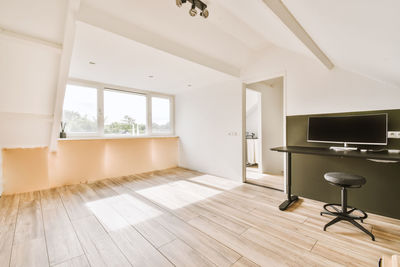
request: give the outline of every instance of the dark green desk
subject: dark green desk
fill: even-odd
[[[374,152],[362,152],[358,150],[354,151],[335,151],[328,148],[315,147],[291,146],[286,147],[279,147],[271,148],[272,151],[282,152],[286,153],[287,162],[286,163],[286,174],[287,198],[279,207],[280,210],[286,210],[290,205],[298,200],[298,196],[292,195],[291,192],[291,182],[292,178],[291,167],[291,154],[308,154],[324,156],[340,157],[357,158],[377,160],[387,161],[391,161],[400,162],[400,153],[390,153],[386,151]]]

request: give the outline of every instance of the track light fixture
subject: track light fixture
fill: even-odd
[[[202,10],[202,12],[200,13],[200,17],[201,16],[205,18],[207,18],[209,15],[209,11],[206,9]]]
[[[195,16],[197,15],[197,8],[201,10],[200,14],[203,18],[207,18],[209,16],[209,12],[207,9],[207,5],[201,1],[199,0],[176,0],[176,4],[179,8],[180,7],[185,3],[188,2],[192,3],[191,8],[189,11],[190,16],[194,17]]]
[[[195,4],[192,4],[192,6],[190,10],[189,9],[189,13],[192,17],[196,16],[197,12]]]

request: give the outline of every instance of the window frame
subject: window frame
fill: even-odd
[[[123,90],[116,89],[107,87],[104,87],[102,91],[103,103],[102,109],[103,117],[102,115],[103,122],[103,132],[102,130],[103,136],[108,137],[114,138],[123,137],[127,138],[132,137],[139,137],[148,136],[148,126],[147,128],[148,118],[147,107],[148,97],[146,94],[142,93],[134,92]],[[105,124],[104,123],[105,122],[104,117],[104,93],[105,91],[114,92],[118,93],[136,95],[141,96],[146,98],[146,129],[145,134],[132,135],[116,134],[106,134],[104,131]]]
[[[93,84],[84,83],[72,81],[70,82],[68,81],[66,86],[70,85],[86,87],[94,89],[98,90],[97,91],[97,98],[96,96],[97,104],[97,108],[96,106],[97,112],[97,131],[95,132],[67,132],[67,137],[83,137],[87,138],[94,137],[98,137],[100,128],[99,129],[100,124],[99,119],[99,90],[98,86],[94,86]],[[63,108],[61,114],[61,121],[63,121],[64,109],[65,94],[64,93]]]
[[[175,133],[175,123],[173,113],[174,115],[174,97],[165,95],[152,93],[152,94],[149,95],[148,101],[148,105],[150,109],[148,113],[149,117],[150,116],[151,130],[152,136],[163,136],[167,135],[167,136],[176,134]],[[160,98],[168,99],[170,103],[170,122],[171,128],[169,132],[165,133],[153,133],[152,130],[152,123],[153,125],[152,118],[152,99],[153,97]]]
[[[135,138],[168,136],[169,137],[175,135],[175,97],[172,95],[142,90],[119,86],[84,80],[71,78],[67,80],[67,85],[73,85],[93,88],[97,90],[97,132],[91,133],[67,132],[67,137],[72,139],[75,138],[86,138],[84,139],[97,138],[111,139],[120,138]],[[104,92],[107,91],[113,91],[143,95],[146,97],[146,133],[142,135],[132,135],[110,134],[104,134]],[[171,131],[167,133],[152,133],[152,97],[156,97],[169,99],[170,103],[170,119]],[[64,107],[62,108],[62,117],[64,112]]]

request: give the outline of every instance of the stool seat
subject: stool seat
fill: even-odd
[[[364,177],[357,175],[340,172],[329,172],[324,175],[325,180],[333,184],[340,186],[347,187],[360,186],[365,184],[366,183],[366,179]]]

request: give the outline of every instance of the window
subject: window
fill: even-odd
[[[146,104],[147,100],[145,95],[131,93],[112,90],[104,90],[104,133],[107,134],[130,135],[142,135],[146,134],[146,125],[147,115]]]
[[[170,135],[174,133],[173,124],[173,96],[154,94],[147,92],[116,88],[111,89],[97,83],[85,82],[74,82],[67,85],[66,90],[63,109],[63,116],[62,121],[66,123],[66,128],[67,136],[73,137],[86,136],[100,137],[105,136],[123,137],[153,135]]]
[[[170,100],[169,98],[157,97],[152,97],[152,132],[158,134],[172,133],[171,124],[171,116],[170,112],[171,108]]]
[[[97,89],[95,88],[81,86],[71,85],[67,85],[65,96],[64,104],[63,117],[62,121],[66,122],[66,131],[70,133],[97,133]]]

